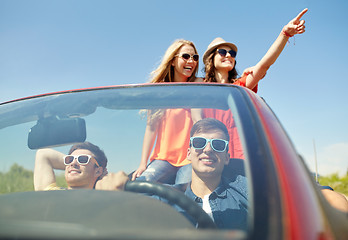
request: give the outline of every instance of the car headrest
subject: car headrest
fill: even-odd
[[[225,166],[223,171],[222,176],[232,181],[234,181],[237,176],[240,175],[245,176],[245,168],[244,163],[245,165],[245,160],[236,158],[231,158],[228,165]]]

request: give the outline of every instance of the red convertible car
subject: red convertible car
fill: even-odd
[[[348,215],[333,208],[321,193],[317,184],[272,110],[262,98],[245,88],[233,85],[194,83],[174,83],[115,86],[74,90],[40,95],[6,102],[0,104],[0,134],[1,150],[0,173],[0,238],[9,239],[222,239],[304,239],[309,240],[348,239]],[[143,139],[147,121],[146,112],[161,109],[210,109],[229,112],[231,124],[239,138],[243,153],[243,158],[232,158],[224,173],[231,178],[238,175],[244,175],[248,181],[248,215],[245,230],[235,229],[222,230],[217,228],[211,218],[192,201],[183,194],[162,183],[129,181],[126,185],[125,191],[78,190],[58,191],[34,191],[33,174],[37,149],[50,148],[66,154],[73,143],[88,141],[96,144],[103,149],[108,158],[108,172],[123,171],[130,175],[138,168],[141,158]],[[148,196],[149,192],[182,207],[202,226],[198,229],[182,214],[170,205]],[[63,171],[56,170],[57,184],[66,188]]]

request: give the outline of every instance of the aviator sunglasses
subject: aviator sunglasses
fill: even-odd
[[[217,152],[224,152],[226,149],[229,142],[227,140],[219,139],[208,139],[201,137],[191,137],[190,140],[191,146],[196,149],[204,149],[206,146],[208,142],[210,142],[212,149]]]
[[[74,160],[75,159],[77,159],[77,162],[81,165],[87,165],[91,159],[94,160],[95,163],[99,168],[100,166],[96,160],[89,155],[84,154],[82,155],[76,155],[78,156],[71,155],[67,155],[63,157],[64,161],[64,164],[67,165],[71,164]]]
[[[231,57],[235,58],[237,53],[235,52],[237,51],[231,50],[228,51],[225,49],[217,49],[217,52],[223,57],[225,57],[227,54],[227,52],[231,55]]]
[[[179,56],[185,60],[189,60],[191,58],[195,61],[197,62],[199,59],[199,55],[197,54],[191,55],[187,53],[184,53],[180,55],[179,54],[176,56]]]

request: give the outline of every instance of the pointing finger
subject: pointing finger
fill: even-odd
[[[296,18],[293,20],[297,21],[295,20],[299,21],[302,17],[308,10],[308,8],[307,8],[303,10],[302,11],[302,12],[298,14]]]

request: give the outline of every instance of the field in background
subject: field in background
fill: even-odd
[[[337,173],[326,176],[321,176],[319,179],[319,183],[322,185],[330,186],[331,187],[337,192],[343,193],[346,197],[348,200],[348,170],[346,174],[346,175],[342,177],[340,177]]]
[[[4,173],[0,172],[0,194],[13,192],[34,191],[33,180],[33,171],[25,169],[17,164],[13,164],[8,172]],[[332,187],[336,191],[342,193],[348,197],[348,171],[345,176],[341,177],[337,174],[332,174],[328,176],[321,176],[319,179],[319,183],[322,185],[327,185]],[[63,187],[67,186],[65,182],[64,175],[64,171],[56,177],[58,187]]]
[[[9,171],[5,173],[0,172],[0,194],[6,193],[17,192],[34,191],[33,178],[33,171],[24,169],[23,167],[18,165],[19,164],[15,164],[13,165],[12,165]],[[57,184],[58,186],[65,187],[67,186],[65,181],[64,172],[60,173],[57,177],[56,175]]]

